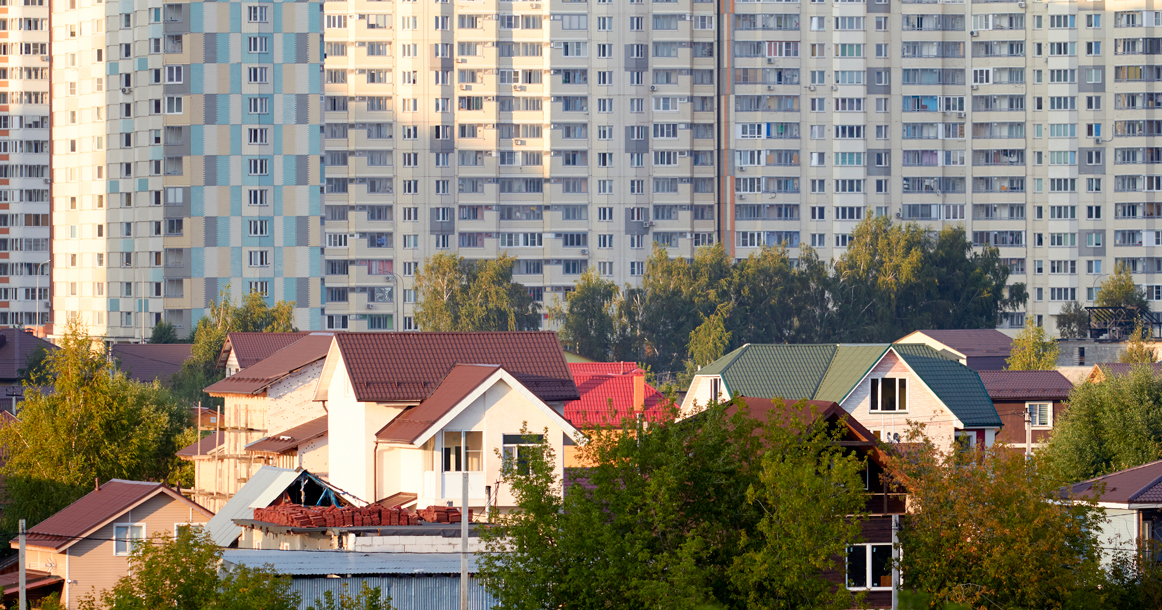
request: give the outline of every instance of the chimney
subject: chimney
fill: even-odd
[[[632,372],[633,388],[633,408],[635,413],[644,412],[645,394],[645,385],[644,372],[641,368],[637,368]]]

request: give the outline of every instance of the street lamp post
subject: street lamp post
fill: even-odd
[[[41,262],[37,267],[36,290],[35,296],[36,302],[36,311],[35,309],[36,319],[35,321],[37,326],[42,326],[41,321],[39,316],[40,312],[40,305],[41,301],[39,291],[41,272],[44,266],[50,263],[50,261]],[[44,334],[42,329],[42,335]]]

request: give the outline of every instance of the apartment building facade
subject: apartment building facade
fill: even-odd
[[[0,65],[0,326],[23,326],[43,329],[51,315],[49,255],[50,251],[49,148],[49,9],[45,0],[22,0],[0,6],[0,56],[5,60]]]
[[[321,258],[318,247],[321,210],[321,12],[316,2],[175,2],[71,0],[53,4],[53,226],[54,311],[59,325],[67,315],[78,315],[92,333],[117,341],[142,339],[164,318],[188,333],[208,303],[228,287],[235,301],[251,291],[296,302],[296,324],[303,329],[320,326]]]
[[[638,282],[654,243],[683,258],[719,241],[738,259],[768,245],[811,246],[824,258],[842,255],[855,224],[871,213],[937,228],[963,224],[975,245],[996,245],[1017,281],[1029,286],[1027,310],[1006,315],[1002,327],[1019,327],[1028,314],[1049,325],[1066,301],[1091,303],[1098,284],[1122,261],[1130,265],[1151,300],[1162,300],[1162,273],[1158,164],[1162,68],[1153,64],[1162,40],[1162,9],[1083,2],[945,2],[888,0],[775,2],[450,0],[446,2],[373,1],[267,2],[94,4],[91,0],[72,0],[53,9],[54,310],[80,313],[108,335],[132,340],[166,317],[188,329],[227,282],[236,296],[255,290],[297,303],[300,329],[413,330],[416,271],[426,258],[446,250],[474,260],[507,253],[518,258],[513,275],[548,305],[590,267],[619,284]]]

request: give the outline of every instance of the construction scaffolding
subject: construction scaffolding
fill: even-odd
[[[245,446],[267,436],[265,397],[254,396],[244,401],[226,399],[224,408],[219,406],[213,432],[220,441],[206,455],[199,454],[195,459],[195,486],[192,492],[193,500],[216,513],[261,466],[281,461],[246,451]],[[199,418],[199,438],[204,430]]]
[[[1147,330],[1152,338],[1162,338],[1162,323],[1152,312],[1134,307],[1086,307],[1089,316],[1088,329],[1088,336],[1091,340],[1098,341],[1121,342],[1129,339],[1138,325]]]

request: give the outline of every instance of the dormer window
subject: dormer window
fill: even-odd
[[[886,412],[907,411],[907,390],[906,379],[885,377],[881,379],[871,379],[870,402],[870,412]]]

